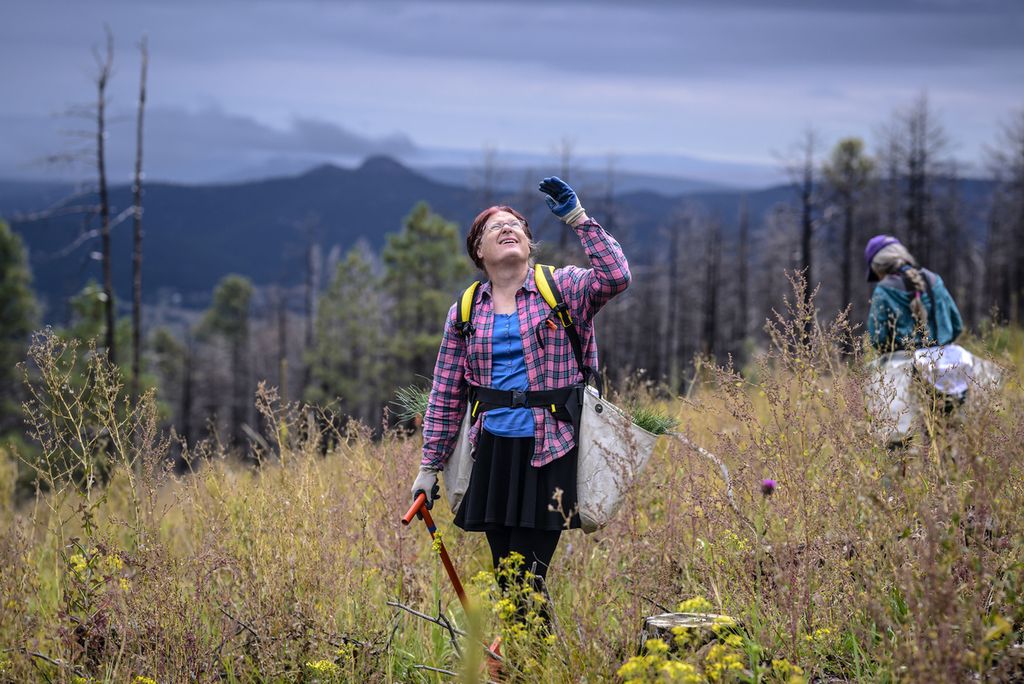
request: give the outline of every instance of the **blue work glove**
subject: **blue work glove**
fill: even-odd
[[[424,466],[421,467],[412,487],[412,498],[414,502],[418,494],[422,492],[426,494],[426,500],[425,505],[428,510],[432,509],[433,503],[439,496],[439,486],[437,482],[437,470]]]
[[[552,212],[567,224],[572,225],[585,211],[572,188],[566,183],[557,177],[547,177],[540,183],[539,188],[545,195],[545,200]]]

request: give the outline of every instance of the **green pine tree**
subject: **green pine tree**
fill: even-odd
[[[472,270],[470,262],[463,249],[457,225],[432,212],[427,204],[420,202],[405,220],[402,232],[389,235],[382,255],[386,270],[386,286],[392,301],[393,336],[390,348],[391,388],[412,383],[423,377],[431,377],[442,334],[446,315],[461,286],[465,285]]]
[[[19,236],[13,233],[6,222],[0,220],[0,435],[18,426],[20,419],[20,397],[21,377],[16,365],[25,360],[30,336],[36,323],[37,307],[31,284],[31,276],[24,247]]]
[[[227,345],[230,359],[231,385],[230,408],[231,434],[232,442],[236,445],[245,444],[242,426],[245,422],[251,402],[248,363],[250,328],[250,307],[253,291],[252,283],[243,276],[231,274],[224,277],[215,288],[211,305],[204,315],[199,327],[200,336],[208,338],[218,337]]]
[[[373,257],[363,246],[352,249],[338,265],[329,289],[320,299],[315,327],[314,344],[307,356],[312,382],[306,392],[306,401],[327,405],[337,400],[341,412],[356,418],[371,426],[379,423],[381,409],[385,400],[382,379],[384,366],[385,316],[381,276],[374,271]]]

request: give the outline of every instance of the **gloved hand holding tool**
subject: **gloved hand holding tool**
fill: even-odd
[[[425,504],[426,510],[431,510],[434,501],[439,498],[439,486],[437,482],[437,470],[422,465],[412,487],[411,493],[414,500],[417,498],[418,494],[423,493],[427,495]]]

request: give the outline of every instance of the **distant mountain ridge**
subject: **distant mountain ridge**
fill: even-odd
[[[319,244],[325,253],[335,247],[344,252],[361,240],[379,250],[388,233],[400,231],[403,220],[418,201],[426,201],[433,211],[457,223],[464,233],[484,202],[480,191],[432,179],[386,157],[371,157],[354,170],[325,165],[299,175],[249,182],[206,185],[146,184],[144,202],[144,295],[150,302],[162,292],[178,293],[189,306],[204,306],[215,284],[227,273],[241,273],[259,284],[299,285],[304,279],[307,244]],[[746,199],[752,229],[756,230],[764,213],[780,202],[796,201],[792,186],[778,186],[753,192],[719,190],[670,196],[656,192],[624,192],[614,196],[615,218],[612,228],[629,254],[639,257],[656,249],[659,229],[683,202],[695,202],[720,219],[727,234],[735,227],[741,197]],[[80,215],[12,224],[28,246],[35,287],[54,307],[79,290],[90,277],[99,280],[98,239],[81,239],[84,232],[99,227],[95,218],[88,222]],[[0,214],[6,218],[46,208],[73,189],[68,185],[0,181]],[[526,213],[539,240],[555,240],[562,228],[553,220],[536,189],[524,188],[517,193],[497,192],[493,199],[515,205]],[[131,220],[113,228],[114,284],[118,299],[126,302],[130,294]],[[965,202],[980,201],[991,189],[991,181],[963,181]],[[110,194],[115,214],[132,204],[129,186],[114,186]],[[601,221],[605,199],[580,192],[583,201]]]

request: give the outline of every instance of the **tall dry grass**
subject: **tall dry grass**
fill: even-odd
[[[844,320],[815,326],[798,292],[793,308],[770,325],[772,346],[747,370],[709,369],[689,399],[668,398],[647,382],[621,389],[622,401],[660,406],[677,415],[687,439],[706,448],[720,463],[676,440],[663,439],[642,479],[613,523],[597,534],[565,533],[548,579],[556,622],[554,637],[514,619],[491,575],[484,536],[460,532],[441,503],[433,510],[446,545],[480,609],[465,616],[421,524],[398,525],[419,458],[419,436],[390,432],[375,441],[365,428],[330,429],[339,422],[281,402],[265,388],[257,399],[269,442],[260,446],[261,467],[242,467],[215,443],[189,450],[192,472],[178,477],[161,466],[171,445],[158,431],[152,396],[127,410],[116,405],[116,375],[90,352],[89,383],[65,382],[76,351],[42,335],[31,349],[36,401],[29,408],[43,455],[32,461],[42,485],[33,502],[12,506],[13,453],[0,457],[0,678],[4,681],[422,681],[480,678],[482,642],[501,632],[506,638],[505,678],[522,681],[606,681],[669,681],[1011,681],[1022,676],[1018,645],[1024,621],[1022,543],[1024,425],[1019,371],[1024,345],[1020,331],[993,329],[969,345],[1011,369],[1003,389],[986,397],[977,392],[954,420],[935,414],[920,437],[904,448],[888,448],[876,439],[863,402],[864,358],[840,356],[852,333]],[[642,617],[675,608],[681,601],[732,616],[738,622],[701,650],[652,646],[637,657]],[[402,604],[468,633],[455,639],[449,628],[389,605]],[[98,467],[109,468],[110,482],[101,488],[89,474]],[[763,479],[777,483],[771,495],[763,494]]]

